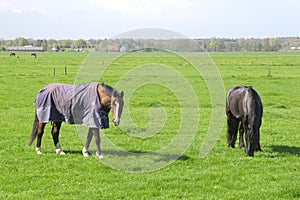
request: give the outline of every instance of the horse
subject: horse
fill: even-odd
[[[36,53],[31,53],[31,57],[32,55],[35,59],[37,57]]]
[[[36,107],[35,117],[29,143],[29,147],[37,137],[36,154],[42,154],[41,147],[42,136],[43,136],[45,127],[48,122],[52,122],[52,135],[57,154],[61,155],[65,154],[62,149],[59,142],[59,134],[62,122],[66,122],[70,124],[81,124],[89,127],[86,141],[82,151],[84,157],[89,157],[88,149],[93,136],[96,144],[96,157],[102,160],[103,156],[100,147],[100,138],[99,129],[109,128],[108,112],[112,111],[112,121],[115,126],[119,125],[124,103],[123,99],[124,95],[124,91],[119,91],[106,84],[90,83],[76,86],[74,85],[61,84],[57,83],[52,83],[41,89],[34,100]]]
[[[12,54],[11,52],[9,56],[12,57],[12,56],[15,57],[16,55],[16,53],[12,52]]]
[[[227,139],[228,147],[234,148],[238,130],[239,128],[239,149],[245,147],[245,151],[246,155],[249,156],[254,157],[254,151],[262,151],[260,144],[260,127],[262,122],[263,108],[261,99],[258,93],[250,86],[233,86],[228,92],[226,96],[226,104],[227,126]],[[246,144],[246,148],[245,146],[243,137],[245,133]]]

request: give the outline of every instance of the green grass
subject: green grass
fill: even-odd
[[[111,64],[100,80],[113,86],[128,71],[134,67],[152,63],[171,66],[185,76],[195,91],[200,106],[201,118],[196,136],[186,152],[175,162],[161,169],[145,173],[130,173],[110,168],[92,156],[85,158],[79,153],[83,145],[76,132],[75,126],[63,124],[60,137],[63,149],[67,152],[67,156],[56,156],[50,132],[51,126],[47,125],[42,145],[43,155],[35,155],[34,146],[27,146],[34,116],[33,100],[40,88],[49,83],[56,82],[72,84],[88,53],[39,53],[36,59],[32,58],[29,53],[17,53],[19,58],[9,57],[7,52],[0,52],[0,174],[0,199],[162,199],[300,199],[300,164],[299,159],[300,145],[300,53],[212,53],[211,57],[218,67],[226,90],[235,85],[252,85],[261,96],[264,107],[263,123],[261,129],[261,145],[264,152],[256,153],[254,158],[247,158],[243,150],[226,148],[225,117],[223,130],[217,144],[205,158],[199,158],[199,152],[210,122],[210,98],[204,81],[186,61],[173,55],[165,53],[132,53],[121,57]],[[180,124],[178,98],[167,88],[161,88],[156,84],[149,84],[137,89],[131,98],[128,106],[133,114],[133,119],[141,128],[150,124],[149,107],[159,104],[166,109],[167,119],[163,129],[153,137],[145,139],[129,136],[117,127],[112,127],[104,132],[106,137],[119,147],[132,152],[149,152],[157,150],[172,141]],[[109,160],[109,153],[103,144],[102,149]],[[124,166],[131,159],[124,157]],[[67,69],[67,75],[63,75],[65,65]],[[55,67],[56,75],[52,74]]]

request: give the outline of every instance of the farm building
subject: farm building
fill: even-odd
[[[41,47],[38,47],[30,45],[28,46],[16,46],[8,47],[7,50],[10,51],[17,51],[32,52],[41,52],[45,50]]]
[[[117,46],[113,45],[108,45],[107,50],[109,52],[118,52],[119,50],[119,48]]]

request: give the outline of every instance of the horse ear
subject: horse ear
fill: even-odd
[[[118,92],[115,90],[113,90],[112,96],[116,97],[117,95],[118,97]]]
[[[124,95],[124,92],[122,90],[121,92],[121,96],[123,99]]]

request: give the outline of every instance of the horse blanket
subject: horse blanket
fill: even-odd
[[[50,121],[61,122],[65,121],[70,124],[81,124],[89,127],[96,128],[108,128],[108,121],[108,117],[107,112],[102,111],[102,110],[97,90],[98,83],[93,83],[76,86],[72,85],[54,83],[46,86],[42,89],[38,93],[34,102],[36,105],[36,112],[38,120],[45,123]],[[107,118],[107,120],[104,120],[106,123],[103,122],[103,118]]]

